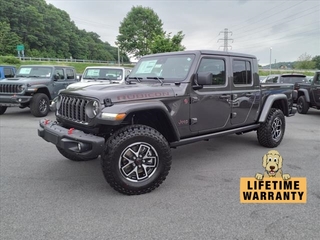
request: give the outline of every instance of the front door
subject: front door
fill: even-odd
[[[68,86],[69,83],[68,83],[65,71],[63,68],[56,67],[54,71],[54,76],[53,93],[51,93],[52,98],[53,98],[58,95],[59,91],[59,90],[64,89]]]
[[[232,72],[233,70],[232,84],[231,107],[232,107],[231,114],[231,124],[234,126],[239,125],[246,125],[255,122],[260,99],[260,85],[258,75],[254,78],[253,74],[254,64],[252,60],[250,59],[232,58]]]
[[[227,58],[221,57],[203,56],[200,62],[197,72],[209,72],[213,74],[212,83],[211,85],[205,85],[202,89],[196,90],[192,89],[190,95],[190,130],[193,132],[205,133],[206,132],[212,132],[229,126],[230,124],[229,120],[231,107],[229,103],[230,101],[231,93],[226,71],[226,64]]]

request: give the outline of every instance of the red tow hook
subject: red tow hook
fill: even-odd
[[[44,121],[44,125],[49,125],[47,124],[51,121],[49,119],[45,119]]]
[[[69,135],[73,133],[74,129],[75,128],[70,128],[68,131],[68,133]]]

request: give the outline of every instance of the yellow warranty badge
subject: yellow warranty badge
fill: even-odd
[[[263,180],[258,180],[252,177],[250,178],[240,178],[240,202],[243,203],[306,203],[307,199],[307,181],[305,177],[290,178],[290,180],[283,180],[280,178],[269,179]]]

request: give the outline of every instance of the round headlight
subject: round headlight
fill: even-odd
[[[96,116],[98,113],[99,109],[99,105],[97,101],[94,101],[92,105],[93,107],[92,112],[93,110],[93,114]]]
[[[18,87],[18,91],[21,92],[23,92],[26,88],[26,86],[24,85],[19,85]]]
[[[94,101],[91,101],[86,105],[85,110],[86,114],[89,118],[93,118],[98,115],[100,108],[99,110],[99,105],[98,101],[92,100]]]

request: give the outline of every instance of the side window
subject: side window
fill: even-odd
[[[66,71],[67,75],[67,79],[75,79],[75,74],[73,70],[74,69],[67,69]]]
[[[4,68],[4,74],[5,78],[10,78],[14,77],[14,74],[12,69],[10,68]]]
[[[225,62],[223,59],[207,58],[202,58],[197,72],[200,73],[208,72],[212,73],[212,85],[220,86],[224,86],[226,83],[226,79]]]
[[[320,85],[320,75],[319,73],[315,79],[314,84],[316,85]]]
[[[58,76],[59,81],[60,80],[65,79],[64,70],[62,69],[55,69],[54,74],[54,75]]]
[[[233,81],[234,85],[237,85],[252,84],[252,74],[251,65],[249,61],[241,60],[234,60],[233,63]]]

